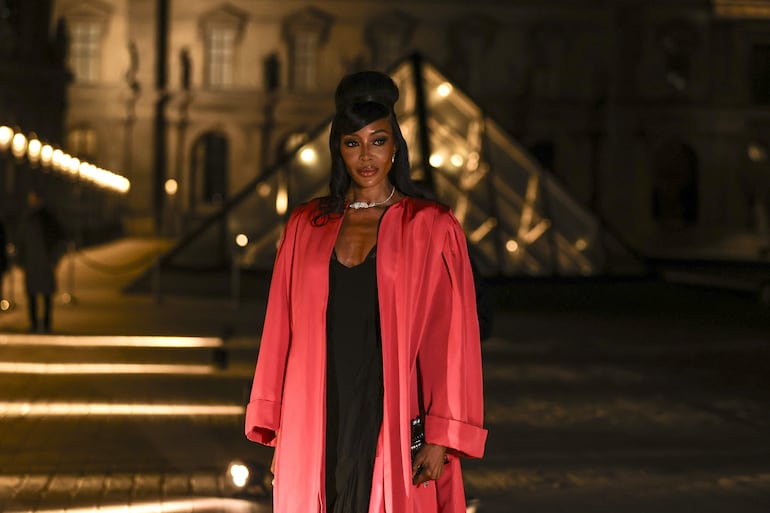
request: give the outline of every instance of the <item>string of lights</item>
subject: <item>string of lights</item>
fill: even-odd
[[[31,166],[40,166],[73,178],[80,179],[99,188],[110,190],[120,194],[127,194],[131,185],[128,179],[120,175],[81,160],[66,153],[61,149],[42,142],[33,134],[27,135],[4,124],[0,129],[0,152],[9,152],[18,160],[27,160]]]

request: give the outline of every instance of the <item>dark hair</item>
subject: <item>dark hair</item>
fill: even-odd
[[[365,71],[345,76],[338,85],[335,95],[336,112],[332,122],[329,141],[331,157],[331,173],[329,187],[329,196],[322,198],[313,220],[314,224],[322,225],[330,215],[340,215],[344,213],[346,195],[351,183],[351,179],[340,151],[341,140],[344,135],[351,134],[376,121],[386,119],[390,122],[396,150],[395,158],[387,177],[400,193],[407,196],[426,197],[425,192],[411,179],[408,149],[394,111],[394,105],[399,95],[396,85],[388,75],[373,71]]]

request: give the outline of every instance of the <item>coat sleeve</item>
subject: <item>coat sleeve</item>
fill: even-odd
[[[426,324],[426,331],[418,353],[418,363],[421,374],[423,397],[426,413],[425,422],[426,442],[446,446],[450,453],[462,456],[479,457],[483,455],[487,432],[483,427],[483,392],[479,327],[476,307],[474,282],[464,234],[458,222],[451,213],[447,213],[438,224],[446,226],[441,244],[440,257],[432,267],[429,300],[432,306],[426,311],[432,320]]]
[[[272,446],[276,445],[276,434],[280,427],[284,379],[291,342],[291,311],[290,280],[299,214],[295,213],[291,216],[280,242],[272,274],[265,319],[250,396],[250,400],[246,408],[245,432],[247,439],[263,444]]]

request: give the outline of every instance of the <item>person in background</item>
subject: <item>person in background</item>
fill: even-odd
[[[388,75],[366,70],[344,77],[335,91],[336,112],[329,137],[332,166],[329,194],[300,206],[292,213],[282,236],[273,272],[266,315],[245,423],[247,439],[274,447],[274,513],[451,513],[465,513],[466,507],[460,464],[461,457],[482,457],[485,445],[480,340],[473,275],[463,230],[449,208],[428,198],[411,179],[408,150],[393,109],[400,92]]]
[[[28,191],[26,206],[20,218],[17,237],[18,261],[25,274],[25,284],[29,310],[30,332],[50,333],[52,328],[52,297],[56,289],[55,270],[63,241],[61,225],[47,206],[41,194],[35,189]],[[38,313],[42,301],[42,319]]]

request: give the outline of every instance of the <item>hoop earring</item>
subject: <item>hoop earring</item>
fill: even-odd
[[[395,152],[392,156],[391,162],[393,163],[395,162],[395,158],[396,154]]]

